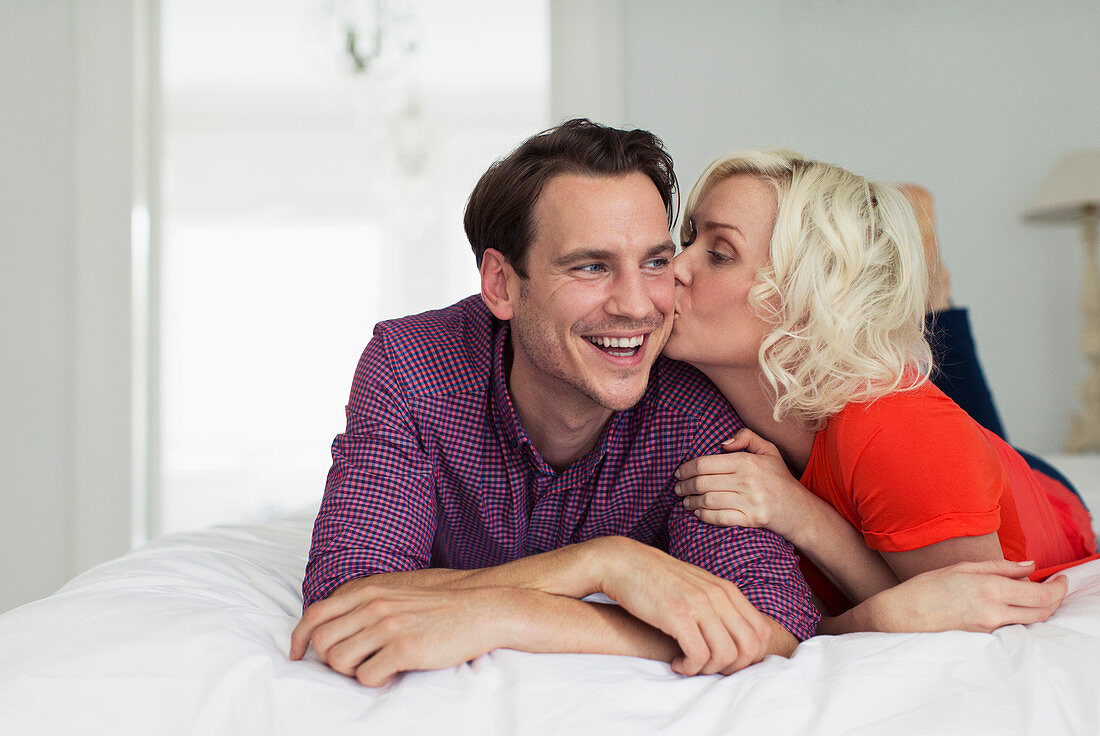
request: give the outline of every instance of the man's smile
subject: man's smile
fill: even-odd
[[[637,353],[645,340],[645,334],[627,337],[605,336],[590,336],[585,338],[594,345],[610,355],[624,357],[630,357]]]
[[[594,350],[599,351],[600,358],[609,362],[617,368],[634,368],[645,362],[651,337],[660,330],[650,327],[647,332],[623,331],[580,335],[584,342],[592,346]]]

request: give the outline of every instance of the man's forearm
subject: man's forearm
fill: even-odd
[[[587,603],[578,599],[600,590],[601,576],[608,559],[617,552],[618,542],[611,537],[596,539],[519,559],[502,565],[472,570],[437,568],[377,574],[354,579],[340,585],[331,594],[332,599],[353,594],[370,586],[384,587],[403,586],[435,590],[470,591],[480,588],[477,600],[483,623],[494,628],[489,638],[495,648],[506,648],[536,653],[592,653],[634,656],[668,662],[682,653],[674,639],[633,616],[618,605]]]
[[[509,600],[503,604],[511,612],[500,641],[500,647],[535,653],[588,653],[633,656],[665,662],[670,662],[681,654],[679,647],[671,637],[634,617],[620,606],[612,604],[589,603],[568,597],[527,590],[514,590],[506,595]]]
[[[669,663],[683,653],[673,638],[633,616],[619,605],[592,603],[530,589],[497,587],[475,588],[463,588],[464,593],[477,595],[473,600],[478,609],[472,618],[481,629],[476,638],[487,643],[485,651],[502,648],[533,653],[582,653],[633,656]],[[765,653],[789,657],[797,644],[797,639],[777,622],[768,618],[774,631]],[[389,586],[380,584],[377,591],[384,597]]]
[[[412,663],[426,669],[445,665],[451,655],[461,661],[501,647],[533,652],[565,652],[631,655],[672,663],[675,671],[688,674],[735,671],[771,653],[789,656],[798,641],[775,621],[756,610],[732,584],[704,570],[630,539],[607,537],[518,560],[500,566],[468,571],[437,569],[375,574],[345,582],[324,599],[308,608],[292,639],[292,657],[300,658],[317,630],[343,618],[351,621],[331,628],[346,637],[349,630],[377,630],[383,618],[400,615],[404,621],[415,621],[414,628],[432,629],[448,650]],[[593,592],[605,592],[621,605],[589,604],[577,599]],[[409,631],[406,646],[416,652],[428,641]],[[319,648],[322,660],[329,664],[326,652]],[[324,633],[322,647],[331,647]]]
[[[339,586],[336,590],[352,590],[366,584],[381,584],[460,589],[487,587],[503,587],[527,589],[573,598],[580,598],[602,590],[602,575],[612,555],[616,554],[620,541],[614,537],[604,537],[521,558],[498,566],[469,570],[434,568],[403,572],[382,573],[354,579]]]
[[[794,652],[799,642],[797,638],[777,621],[769,617],[770,622],[774,632],[766,649],[766,654],[775,654],[788,659]]]
[[[522,651],[548,653],[595,653],[634,656],[666,662],[682,655],[680,648],[672,638],[634,617],[618,605],[592,603],[531,591],[519,591],[512,604],[516,613],[507,636],[513,636],[513,640],[503,640],[502,647]],[[768,617],[774,632],[764,653],[790,657],[798,643],[797,638],[775,620]]]

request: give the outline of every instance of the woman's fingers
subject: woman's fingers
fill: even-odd
[[[1026,579],[1037,567],[1033,561],[1016,562],[1007,560],[990,560],[979,562],[958,563],[955,567],[957,572],[984,576],[989,575],[998,576],[988,580],[987,594],[1003,613],[998,625],[1018,623],[1025,624],[1045,620],[1060,607],[1068,590],[1068,579],[1062,574],[1039,583]]]
[[[772,444],[746,428],[722,444],[723,454],[701,456],[690,460],[678,467],[674,474],[677,479],[683,481],[693,477],[736,472],[738,465],[755,455],[765,455],[780,457],[778,449]]]
[[[1065,576],[1058,576],[1040,584],[1024,579],[1034,566],[1032,563],[1017,563],[1009,561],[998,560],[975,563],[964,563],[954,566],[954,572],[976,581],[969,587],[978,592],[973,601],[975,615],[972,625],[963,627],[970,630],[991,631],[1002,626],[1014,624],[1030,624],[1046,620],[1061,606],[1068,589],[1068,582]]]
[[[1036,583],[1024,580],[1009,580],[1003,581],[1004,589],[1004,603],[1010,606],[1039,608],[1055,610],[1059,607],[1065,596],[1068,589],[1068,583],[1065,576],[1058,576],[1042,583]]]
[[[705,455],[690,460],[679,466],[673,475],[680,481],[685,481],[694,477],[733,473],[736,469],[743,456],[736,453],[731,454]]]
[[[1005,610],[1003,618],[999,624],[992,628],[998,628],[1002,626],[1016,624],[1027,625],[1046,621],[1053,613],[1055,609],[1051,609],[1009,606]]]
[[[748,429],[743,429],[722,444],[723,451],[729,453],[741,451],[756,455],[780,455],[775,445]]]
[[[742,430],[721,443],[722,450],[727,453],[747,450],[750,440],[748,435],[753,434],[748,430]]]
[[[707,509],[697,509],[693,513],[702,522],[715,526],[726,527],[755,527],[757,526],[750,517],[740,510],[734,509],[711,510]]]
[[[957,563],[951,567],[960,572],[983,574],[992,574],[1015,579],[1025,578],[1034,572],[1036,564],[1032,561],[1018,562],[1003,560],[989,560],[974,562]]]
[[[814,497],[792,475],[773,445],[748,430],[743,430],[735,439],[746,444],[747,451],[718,456],[704,456],[688,462],[678,469],[673,491],[684,499],[684,506],[705,523],[721,526],[740,526],[770,529],[790,538],[808,517],[807,505]]]
[[[1046,621],[1060,608],[1068,588],[1067,580],[1062,576],[1042,583],[1034,583],[1026,581],[1012,581],[1008,584],[1016,586],[1006,597],[1006,603],[1003,607],[1001,618],[994,627],[1016,624],[1026,625]]]
[[[728,509],[740,509],[743,504],[741,493],[729,491],[713,491],[709,492],[700,492],[695,495],[688,495],[683,499],[684,506],[690,510],[703,509],[721,510]]]
[[[736,489],[737,482],[733,474],[713,474],[694,476],[674,484],[673,489],[676,494],[682,496],[689,496],[703,494],[718,491],[730,491]]]
[[[771,514],[767,503],[750,492],[734,491],[702,491],[696,487],[694,495],[684,495],[683,504],[686,509],[693,512],[695,516],[705,523],[718,526],[768,527]]]

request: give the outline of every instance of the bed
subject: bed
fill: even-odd
[[[385,734],[641,734],[675,732],[695,735],[766,732],[770,734],[1099,734],[1100,725],[1100,560],[1069,569],[1070,592],[1061,610],[1047,623],[1005,627],[989,635],[958,632],[913,635],[858,634],[810,639],[789,660],[773,657],[733,676],[679,677],[663,664],[633,658],[595,655],[538,655],[500,650],[453,669],[405,674],[384,688],[369,690],[321,665],[312,653],[302,662],[288,661],[289,635],[300,613],[300,584],[313,519],[305,512],[272,522],[168,536],[78,576],[54,595],[0,615],[0,734],[295,734],[331,732]],[[1092,508],[1100,508],[1100,470],[1095,459],[1054,458],[1054,462],[1079,484]]]

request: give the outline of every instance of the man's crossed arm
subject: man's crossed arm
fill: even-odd
[[[292,634],[290,658],[302,659],[311,643],[322,662],[366,685],[379,686],[403,671],[444,668],[465,662],[500,647],[532,652],[574,652],[631,655],[669,662],[679,674],[730,674],[772,653],[789,656],[797,644],[796,638],[776,621],[755,609],[733,583],[649,546],[624,537],[604,537],[516,560],[499,566],[473,570],[430,569],[379,574],[347,581],[325,599],[310,605]],[[611,606],[578,600],[592,593],[604,593],[621,605]]]

